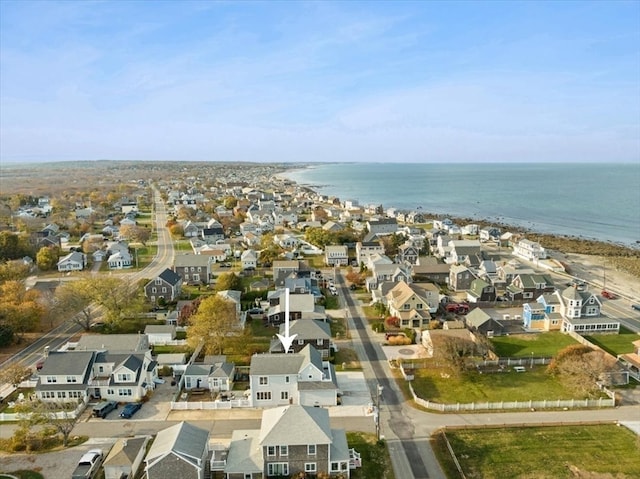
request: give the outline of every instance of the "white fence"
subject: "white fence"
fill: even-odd
[[[236,400],[224,401],[207,401],[191,402],[181,401],[171,402],[171,410],[226,410],[234,408],[245,408],[252,407],[251,402],[246,399],[234,399]]]
[[[485,402],[446,404],[437,403],[425,400],[416,396],[416,395],[410,382],[409,386],[414,399],[419,406],[443,412],[477,411],[490,410],[521,409],[553,409],[576,408],[590,408],[615,407],[614,393],[604,388],[601,389],[609,396],[608,398],[590,399],[548,400],[544,400]]]

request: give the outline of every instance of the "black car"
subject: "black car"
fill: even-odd
[[[640,311],[640,304],[632,304],[631,307],[635,310]]]

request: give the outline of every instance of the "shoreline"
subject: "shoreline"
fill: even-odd
[[[621,241],[606,240],[595,237],[555,233],[506,222],[501,221],[498,217],[494,218],[490,217],[481,217],[455,216],[445,213],[437,213],[421,209],[427,220],[449,218],[455,223],[460,225],[473,223],[477,224],[481,227],[488,226],[494,226],[500,228],[503,232],[510,232],[515,234],[530,235],[538,237],[546,237],[572,241],[582,241],[592,243],[596,243],[628,251],[631,254],[640,256],[640,239],[633,243],[625,243]],[[291,168],[285,168],[275,176],[292,183],[300,188],[318,195],[323,194],[318,191],[318,188],[333,186],[329,184],[325,185],[318,183],[300,183],[286,176],[288,172],[301,171],[314,168],[310,165],[302,166],[299,165]],[[406,213],[412,210],[399,208],[398,211]],[[396,208],[392,205],[387,205],[386,208]],[[569,252],[580,252],[578,251],[566,251]],[[353,198],[359,201],[359,198]]]
[[[640,244],[630,244],[580,236],[536,231],[532,229],[499,221],[494,221],[489,218],[472,218],[432,213],[422,210],[427,219],[437,219],[447,217],[457,224],[475,223],[480,227],[489,226],[499,227],[503,233],[508,232],[521,235],[533,241],[540,243],[546,250],[564,255],[574,254],[579,255],[586,255],[606,261],[609,267],[624,274],[628,274],[635,279],[640,279]],[[308,169],[308,166],[298,167],[292,168],[285,168],[275,176],[293,184],[297,187],[314,194],[320,194],[316,189],[319,185],[298,182],[288,177],[286,173],[291,171]]]

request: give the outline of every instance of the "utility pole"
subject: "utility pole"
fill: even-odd
[[[376,418],[375,422],[376,428],[376,436],[378,442],[381,436],[380,413],[380,400],[384,387],[377,383],[376,390]]]

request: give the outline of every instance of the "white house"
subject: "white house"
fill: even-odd
[[[339,266],[348,264],[348,251],[346,245],[329,245],[325,247],[325,264],[332,266]]]
[[[251,399],[253,407],[272,407],[293,404],[312,406],[335,406],[337,402],[337,383],[333,366],[327,361],[322,361],[321,353],[310,345],[306,345],[299,353],[285,354],[256,354],[252,356],[250,368],[250,383]]]
[[[246,270],[249,269],[255,269],[257,266],[257,259],[258,257],[255,251],[251,249],[247,249],[242,252],[241,257],[242,269]]]
[[[69,271],[78,271],[83,270],[87,262],[85,254],[80,252],[74,251],[59,260],[57,264],[58,271],[62,272]]]
[[[514,255],[529,261],[536,261],[542,259],[546,259],[547,255],[545,249],[538,243],[526,239],[522,239],[514,245],[513,250]]]

